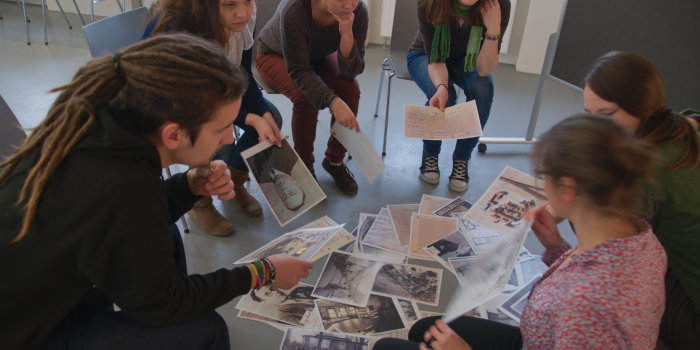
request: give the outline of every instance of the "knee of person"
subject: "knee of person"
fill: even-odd
[[[198,326],[201,330],[202,334],[201,335],[202,338],[210,339],[214,342],[219,339],[228,339],[228,327],[224,319],[216,312],[213,312],[207,316],[203,318],[198,322]]]
[[[395,348],[394,339],[390,338],[381,338],[376,342],[372,348],[372,350],[391,350]]]
[[[440,317],[429,317],[418,320],[409,330],[408,338],[410,341],[419,342],[423,342],[425,334],[431,326],[435,324],[435,321]]]
[[[272,115],[273,119],[277,126],[277,127],[281,129],[283,122],[283,120],[281,114],[276,106],[268,100],[266,98],[265,101],[268,108]]]

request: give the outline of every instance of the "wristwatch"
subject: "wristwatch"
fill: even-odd
[[[490,36],[492,35],[485,34],[485,38],[486,40],[497,41],[500,39],[500,35]]]

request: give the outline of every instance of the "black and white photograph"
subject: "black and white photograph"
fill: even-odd
[[[442,278],[442,269],[436,269],[422,266],[407,264],[385,264],[376,275],[375,281],[371,291],[377,293],[415,301],[430,305],[437,306]]]
[[[306,284],[300,283],[289,289],[281,289],[274,287],[262,287],[258,289],[252,289],[249,293],[242,297],[236,306],[237,309],[253,313],[296,326],[303,327],[309,325],[313,320],[315,316],[314,310],[315,306],[314,301],[315,299],[311,294],[313,287]]]
[[[515,327],[519,327],[519,322],[513,319],[509,316],[502,312],[499,308],[502,303],[512,295],[505,293],[500,293],[481,304],[478,308],[480,312],[482,318],[501,323],[510,325]]]
[[[235,262],[237,264],[247,263],[268,256],[276,254],[284,254],[313,262],[312,257],[330,240],[338,233],[342,226],[337,226],[314,228],[301,228],[291,232],[286,233]]]
[[[258,185],[263,196],[280,225],[284,226],[326,198],[325,194],[308,169],[285,138],[282,138],[282,147],[277,147],[268,141],[262,142],[248,149],[241,154],[253,178]]]
[[[469,210],[472,206],[472,204],[461,197],[457,197],[449,203],[438,209],[434,211],[434,215],[449,217],[456,213],[463,213]]]
[[[448,263],[450,258],[455,258],[475,256],[476,253],[470,244],[467,238],[463,232],[459,230],[446,236],[423,248],[424,251],[444,266],[451,270],[452,270],[452,266]]]
[[[287,323],[277,320],[264,316],[250,312],[249,311],[239,310],[238,317],[241,318],[248,319],[260,322],[267,324],[284,332],[290,325]]]
[[[406,256],[403,254],[363,244],[362,241],[366,236],[378,216],[374,214],[360,213],[360,217],[358,225],[358,234],[356,239],[355,256],[371,260],[394,263],[401,263],[405,262]]]
[[[512,293],[512,295],[503,302],[498,309],[500,311],[510,317],[515,321],[520,322],[521,316],[531,290],[534,285],[539,279],[533,279],[528,283],[521,288]]]
[[[452,258],[448,259],[448,265],[451,266],[452,270],[455,274],[458,282],[462,285],[466,281],[466,277],[471,269],[479,263],[479,257],[475,256],[471,257],[464,257]]]
[[[541,257],[537,256],[530,259],[524,260],[519,262],[520,267],[522,274],[523,282],[526,283],[541,276],[546,272],[549,267],[541,261]]]
[[[400,315],[407,328],[419,320],[420,314],[417,304],[413,301],[398,298],[394,298],[394,300],[400,313]]]
[[[316,301],[316,305],[325,330],[336,329],[340,332],[346,333],[372,335],[406,328],[399,312],[391,297],[382,296],[371,294],[368,300],[367,306],[363,307],[357,306],[320,299]]]
[[[378,262],[362,259],[343,252],[335,251],[330,255],[314,289],[312,295],[316,297],[326,299],[356,306],[366,306],[369,298],[373,282],[378,271],[382,264]]]
[[[370,338],[365,336],[337,333],[320,331],[293,327],[289,327],[285,333],[279,350],[334,350],[338,349],[355,350],[370,350]]]

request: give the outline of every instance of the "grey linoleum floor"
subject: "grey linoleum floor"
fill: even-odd
[[[442,175],[440,184],[436,186],[426,185],[417,178],[421,152],[421,141],[403,138],[402,116],[404,104],[424,104],[425,98],[412,81],[393,79],[387,154],[384,158],[386,169],[372,184],[367,183],[354,160],[347,161],[359,184],[359,193],[353,197],[345,196],[336,189],[330,177],[320,166],[329,132],[329,113],[321,112],[316,141],[317,176],[328,199],[282,228],[264,203],[263,216],[250,219],[238,211],[233,203],[216,201],[216,205],[236,227],[236,232],[232,237],[220,238],[210,236],[195,223],[189,222],[191,233],[183,234],[190,273],[205,273],[221,267],[231,267],[234,261],[276,237],[299,227],[326,214],[352,231],[361,212],[377,213],[383,205],[419,203],[422,194],[453,198],[458,195],[447,188],[454,142],[445,142],[440,160]],[[0,57],[0,92],[25,128],[31,128],[43,119],[55,97],[46,91],[68,81],[77,69],[91,58],[76,14],[68,16],[74,27],[70,31],[59,12],[48,12],[48,46],[43,45],[43,31],[40,6],[28,6],[32,45],[26,45],[21,9],[14,2],[0,2]],[[490,119],[484,131],[487,137],[523,137],[526,131],[539,76],[516,72],[513,66],[501,64],[493,73],[496,91]],[[531,145],[489,144],[485,154],[475,152],[469,164],[470,188],[463,196],[470,201],[475,202],[506,165],[531,173],[528,155]],[[359,78],[362,94],[358,119],[361,128],[381,152],[384,122],[385,84],[378,118],[373,118],[383,59],[388,55],[388,48],[371,45],[367,51],[365,72]],[[236,299],[218,309],[229,325],[232,349],[278,349],[283,335],[280,331],[257,322],[237,318]],[[560,119],[583,110],[581,94],[548,80],[545,90],[545,95],[535,135],[539,134]],[[439,307],[420,306],[423,310],[440,311],[446,306],[457,285],[451,274],[445,274]],[[291,104],[283,95],[267,95],[280,110],[284,118],[283,133],[290,134]],[[325,262],[324,258],[317,261],[309,277],[304,282],[314,284]],[[525,244],[532,253],[539,254],[544,250],[531,233]],[[252,183],[248,190],[262,202],[260,192]],[[563,226],[567,240],[574,240],[569,228]]]

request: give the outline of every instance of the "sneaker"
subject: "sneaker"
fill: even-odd
[[[463,160],[455,160],[453,163],[453,168],[451,176],[448,178],[450,179],[449,186],[450,190],[457,192],[463,192],[467,191],[469,178],[467,172],[467,161]]]
[[[423,155],[422,163],[420,169],[420,178],[423,182],[434,185],[439,183],[439,178],[440,174],[438,164],[438,155],[427,155]]]
[[[324,159],[322,163],[323,168],[331,175],[337,187],[344,193],[350,195],[355,195],[358,190],[358,186],[355,180],[352,172],[342,163],[339,165],[334,165],[329,162],[328,159]]]

